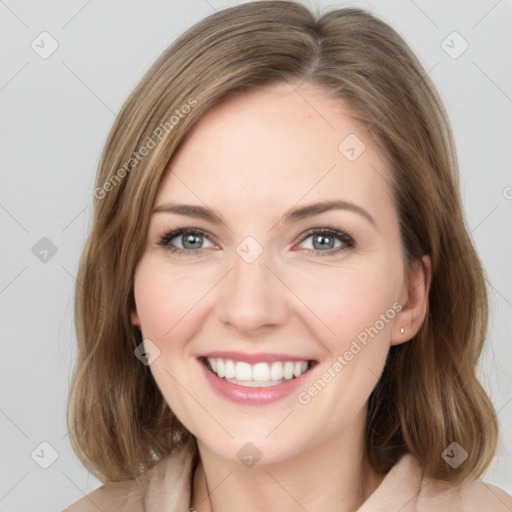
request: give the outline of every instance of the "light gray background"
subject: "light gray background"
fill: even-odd
[[[207,0],[179,1],[74,0],[70,1],[0,0],[0,25],[1,177],[0,220],[2,239],[0,291],[2,347],[0,424],[1,442],[0,511],[59,511],[99,485],[73,454],[66,431],[65,415],[70,376],[75,354],[72,302],[78,261],[90,224],[93,181],[103,143],[120,107],[145,70],[176,37],[195,22],[218,9],[243,2]],[[512,173],[512,67],[512,4],[510,0],[437,1],[415,0],[353,2],[317,1],[304,2],[321,8],[359,5],[379,14],[402,34],[419,56],[440,91],[452,121],[460,160],[463,199],[471,232],[486,269],[491,293],[491,313],[488,344],[479,373],[498,411],[502,429],[498,456],[483,478],[512,492],[512,257]],[[31,250],[42,237],[48,237],[58,250],[43,263]],[[60,46],[45,60],[31,48],[32,41],[48,50],[50,42],[37,36],[47,30]],[[457,31],[470,47],[455,59],[464,42],[451,32]],[[39,464],[49,464],[56,453],[59,457],[45,470]]]

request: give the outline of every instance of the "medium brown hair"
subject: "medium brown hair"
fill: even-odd
[[[391,166],[392,178],[390,185],[400,221],[403,250],[408,265],[427,253],[432,259],[432,275],[427,316],[419,332],[408,342],[391,348],[384,372],[370,397],[366,436],[368,459],[376,471],[386,472],[408,451],[418,459],[426,475],[455,482],[479,476],[491,461],[497,443],[497,421],[493,406],[474,374],[487,329],[487,297],[483,271],[464,222],[458,187],[458,169],[450,128],[443,106],[426,72],[402,38],[389,25],[360,9],[338,9],[317,17],[305,7],[294,2],[267,1],[247,3],[215,13],[189,29],[160,56],[126,101],[113,126],[102,155],[97,175],[93,225],[81,259],[77,281],[75,310],[78,345],[78,358],[71,389],[68,422],[73,448],[88,469],[104,482],[132,479],[181,446],[190,436],[165,402],[148,368],[134,356],[134,350],[142,341],[141,332],[130,323],[130,312],[134,306],[133,283],[135,267],[144,250],[148,223],[155,195],[172,157],[192,127],[208,110],[232,95],[277,82],[299,83],[306,80],[347,103],[356,118],[366,126]],[[454,441],[468,451],[467,461],[453,470],[440,455]]]

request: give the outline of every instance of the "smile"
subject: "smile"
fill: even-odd
[[[208,367],[214,374],[230,383],[248,387],[267,387],[280,384],[298,377],[308,370],[309,365],[308,361],[275,361],[271,363],[261,362],[254,364],[244,361],[234,361],[230,359],[216,358],[207,357],[206,359]]]
[[[220,352],[201,355],[198,359],[203,375],[210,387],[217,395],[234,403],[250,405],[261,405],[273,403],[293,394],[300,388],[305,386],[305,379],[309,379],[312,369],[317,365],[317,361],[283,354],[246,354],[231,352]]]

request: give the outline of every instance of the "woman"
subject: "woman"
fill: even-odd
[[[251,2],[216,13],[191,28],[160,57],[126,102],[107,141],[97,178],[94,224],[81,263],[75,304],[79,352],[70,401],[69,428],[74,447],[83,462],[105,485],[70,507],[68,511],[110,510],[151,511],[318,510],[355,511],[510,510],[512,501],[507,492],[478,480],[494,454],[497,437],[497,415],[474,373],[486,332],[487,302],[482,269],[465,227],[458,189],[456,160],[448,122],[435,89],[406,43],[388,26],[363,10],[337,9],[317,19],[304,7],[294,2]]]

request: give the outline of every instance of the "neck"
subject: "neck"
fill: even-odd
[[[270,464],[257,464],[250,468],[236,462],[220,458],[198,440],[200,459],[193,478],[193,492],[192,507],[199,512],[228,512],[237,507],[247,512],[259,512],[278,509],[282,512],[318,512],[328,510],[339,512],[355,512],[376,489],[384,477],[374,472],[367,462],[364,438],[364,428],[351,429],[344,431],[320,445],[306,449],[283,461]],[[354,436],[354,429],[358,435]]]

